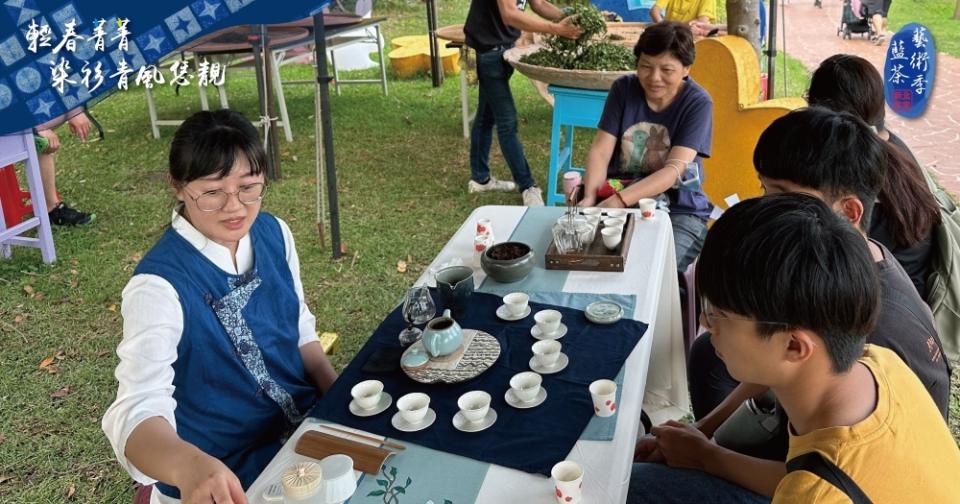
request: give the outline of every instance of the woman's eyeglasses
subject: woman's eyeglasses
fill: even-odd
[[[212,212],[221,210],[225,207],[230,196],[236,195],[241,204],[250,205],[261,201],[265,192],[266,187],[264,183],[255,183],[240,186],[238,190],[233,192],[228,192],[220,190],[207,191],[195,197],[191,194],[187,193],[195,202],[199,210],[206,212]]]

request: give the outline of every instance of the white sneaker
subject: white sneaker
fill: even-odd
[[[532,186],[522,192],[522,197],[524,206],[533,207],[539,207],[544,206],[544,202],[542,198],[541,191],[537,186]]]
[[[468,193],[473,193],[491,191],[512,191],[516,190],[516,183],[509,181],[502,181],[491,176],[487,183],[481,184],[473,180],[468,181]]]

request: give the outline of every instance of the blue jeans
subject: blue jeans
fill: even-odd
[[[500,48],[477,54],[477,71],[479,82],[479,102],[471,134],[470,158],[471,176],[472,180],[482,183],[490,178],[489,157],[492,144],[494,125],[496,127],[500,148],[519,190],[522,191],[535,185],[524,151],[517,132],[517,113],[509,83],[514,70],[510,64],[503,60],[503,53],[506,48]]]
[[[675,249],[678,271],[682,274],[699,254],[704,242],[707,232],[706,220],[698,215],[669,213],[674,235]]]
[[[661,464],[649,463],[634,463],[627,498],[627,504],[659,503],[672,504],[685,504],[690,503],[707,504],[770,503],[771,499],[760,495],[734,484],[700,471],[674,468]]]

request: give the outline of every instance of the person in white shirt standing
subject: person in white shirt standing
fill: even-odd
[[[260,209],[265,190],[266,155],[253,125],[237,111],[220,110],[195,113],[177,131],[170,148],[170,180],[177,202],[170,227],[141,261],[123,292],[124,335],[117,351],[120,361],[115,373],[119,385],[117,398],[107,411],[101,424],[121,464],[144,487],[137,497],[151,502],[246,503],[244,492],[278,451],[284,438],[299,424],[337,377],[321,346],[315,330],[315,319],[305,304],[296,249],[288,225]]]

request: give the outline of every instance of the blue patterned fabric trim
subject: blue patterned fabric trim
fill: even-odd
[[[302,422],[306,415],[299,411],[291,395],[271,377],[265,365],[261,350],[254,339],[252,332],[243,317],[242,311],[249,301],[253,293],[262,283],[255,270],[233,280],[230,292],[220,300],[207,299],[231,340],[246,369],[251,373],[264,392],[281,407],[288,421],[294,426]]]

